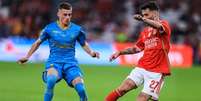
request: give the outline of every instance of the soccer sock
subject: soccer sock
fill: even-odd
[[[75,85],[75,89],[77,92],[80,98],[80,101],[87,101],[87,96],[84,85],[83,83],[79,83]]]
[[[57,77],[54,75],[50,75],[48,76],[47,77],[47,83],[46,81],[47,86],[44,97],[44,101],[51,101],[53,96],[53,90],[57,80]]]
[[[105,101],[117,101],[118,98],[122,96],[119,91],[120,90],[115,90],[111,92],[105,99]]]

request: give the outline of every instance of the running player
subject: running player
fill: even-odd
[[[137,97],[137,101],[147,101],[151,99],[152,100],[156,101],[158,100],[160,91],[164,82],[164,77],[168,75],[170,75],[169,63],[168,54],[170,47],[170,38],[171,32],[170,27],[167,21],[165,20],[161,20],[159,17],[159,9],[158,5],[154,2],[149,2],[143,5],[142,5],[140,10],[141,14],[134,15],[134,19],[143,22],[146,26],[142,31],[138,40],[134,46],[124,50],[118,51],[111,55],[110,60],[111,61],[115,59],[121,55],[132,54],[134,54],[139,52],[144,51],[144,55],[142,57],[139,61],[137,67],[131,71],[131,72],[123,83],[106,97],[105,101],[117,101],[117,99],[121,97],[129,91],[133,89],[135,89],[141,85],[143,85],[143,88],[141,92]]]

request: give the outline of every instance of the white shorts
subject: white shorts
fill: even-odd
[[[136,67],[137,68],[133,69],[127,78],[128,78],[134,81],[137,86],[145,85],[144,86],[142,90],[142,92],[147,94],[153,97],[152,98],[152,99],[157,100],[159,96],[160,91],[163,85],[164,81],[162,73],[151,72],[146,70],[142,68]]]

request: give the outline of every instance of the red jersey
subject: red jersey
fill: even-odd
[[[136,45],[139,49],[144,50],[144,54],[143,55],[138,62],[138,67],[140,67],[152,72],[162,73],[166,75],[169,75],[170,73],[170,68],[169,63],[168,54],[170,47],[170,40],[171,30],[169,25],[167,21],[163,20],[159,21],[161,22],[163,29],[163,31],[161,31],[152,27],[145,27],[141,33],[140,32],[140,36],[137,42],[136,41]]]

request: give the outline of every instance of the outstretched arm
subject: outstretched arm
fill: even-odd
[[[84,47],[83,45],[82,47],[85,51],[87,53],[91,56],[95,58],[99,58],[99,53],[92,50],[90,48],[87,42],[85,41]]]
[[[140,50],[137,46],[133,46],[135,47],[131,47],[120,51],[118,51],[111,55],[110,59],[109,60],[109,61],[113,61],[114,60],[121,55],[133,54],[141,52],[141,48]]]
[[[22,64],[28,61],[31,56],[38,48],[42,42],[39,38],[38,40],[35,41],[32,45],[26,56],[22,58],[17,61],[19,64]]]
[[[139,21],[143,21],[145,23],[155,28],[159,29],[163,29],[162,24],[158,21],[153,20],[149,19],[147,19],[138,14],[137,14],[133,16],[134,18],[135,19]]]

